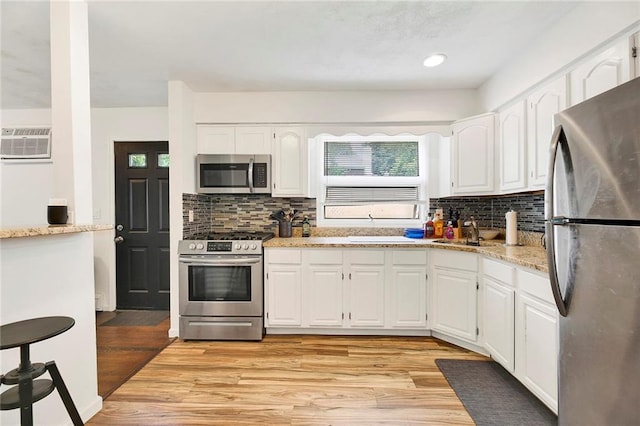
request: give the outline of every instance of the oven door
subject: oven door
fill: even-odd
[[[263,310],[263,265],[262,256],[210,255],[202,256],[180,256],[179,283],[180,316],[224,316],[228,317],[237,316],[262,316]]]

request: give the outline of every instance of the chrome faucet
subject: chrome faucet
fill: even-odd
[[[467,240],[467,244],[472,245],[479,245],[480,239],[480,235],[478,225],[473,216],[471,216],[470,219],[469,227],[470,239]]]

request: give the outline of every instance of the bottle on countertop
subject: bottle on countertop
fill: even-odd
[[[430,215],[428,215],[427,220],[424,225],[424,238],[434,238],[435,231],[434,230],[434,223]]]
[[[447,222],[447,226],[444,232],[444,236],[448,239],[454,239],[455,235],[453,226],[453,222],[454,221],[450,220]]]
[[[309,216],[304,216],[302,223],[302,237],[309,237],[310,235],[310,223],[308,217]]]
[[[442,209],[436,209],[436,211],[435,216],[433,221],[434,223],[434,237],[437,238],[442,238],[444,234],[444,229],[443,214]]]

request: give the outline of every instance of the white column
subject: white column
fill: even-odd
[[[170,304],[171,318],[170,337],[178,336],[179,327],[178,268],[178,259],[177,250],[178,240],[182,240],[183,225],[182,220],[182,192],[195,193],[195,172],[196,130],[193,112],[194,95],[190,88],[182,81],[168,81],[168,112],[169,152],[171,160],[171,165],[169,169],[170,190],[170,282],[171,300]]]
[[[52,132],[52,157],[54,164],[53,196],[57,198],[66,198],[68,202],[71,222],[78,224],[88,224],[93,222],[92,205],[91,143],[90,104],[88,22],[87,2],[83,1],[69,1],[51,0],[50,7],[51,68]]]

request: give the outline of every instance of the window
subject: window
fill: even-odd
[[[170,158],[168,153],[158,153],[157,156],[158,167],[164,168],[165,167],[169,167],[170,163]]]
[[[133,154],[128,154],[128,164],[130,168],[146,168],[147,166],[147,155],[144,153],[137,153]]]
[[[426,209],[426,143],[422,137],[412,136],[373,136],[369,137],[355,136],[332,137],[328,136],[321,136],[317,147],[321,151],[319,168],[318,205],[317,210],[318,224],[326,226],[420,226]]]

